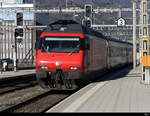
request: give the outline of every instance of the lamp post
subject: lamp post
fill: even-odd
[[[0,26],[0,40],[2,39],[3,34],[2,31],[1,33],[2,29]],[[1,43],[1,46],[0,51],[1,49],[0,54],[2,60],[3,54],[2,56],[3,52],[2,54],[2,49],[3,47]],[[1,27],[2,25],[3,19],[0,18],[0,25]]]
[[[137,53],[136,48],[137,50],[137,45],[136,32],[136,4],[137,0],[133,0],[133,68],[136,69],[137,63]]]
[[[68,0],[66,0],[66,10],[68,6]]]

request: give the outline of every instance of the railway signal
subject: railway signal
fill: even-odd
[[[19,29],[15,29],[15,39],[14,52],[14,59],[13,57],[14,61],[14,71],[17,71],[17,42],[20,43],[22,42],[23,36],[23,28],[17,28]]]
[[[91,27],[92,24],[90,19],[88,20],[86,20],[86,25],[87,27]]]
[[[89,19],[84,19],[82,20],[82,24],[88,26],[86,27],[91,27],[92,26],[92,22],[91,19],[87,18]]]
[[[16,14],[17,24],[17,26],[23,26],[23,14],[24,13],[20,12]]]
[[[92,5],[88,4],[89,5],[85,5],[85,17],[92,17]]]
[[[86,4],[85,7],[85,20],[83,21],[83,25],[84,23],[87,27],[91,27],[92,23],[91,19],[92,17],[92,5],[90,4]]]
[[[15,29],[15,35],[16,39],[18,37],[23,37],[23,29],[21,28],[17,29]]]

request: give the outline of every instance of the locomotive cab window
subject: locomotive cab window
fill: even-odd
[[[41,42],[41,48],[42,52],[47,52],[54,53],[52,52],[57,53],[79,53],[80,43],[79,38],[77,37],[45,37]]]

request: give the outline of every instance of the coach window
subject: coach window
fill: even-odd
[[[113,57],[113,48],[111,48],[111,57]]]
[[[112,47],[111,52],[111,57],[114,57],[114,47]]]
[[[85,39],[80,39],[80,50],[85,50],[86,48],[85,43]]]
[[[111,47],[108,48],[109,53],[109,57],[111,57]]]
[[[41,38],[40,37],[39,43],[36,44],[37,49],[41,49],[42,47],[42,43],[43,39]]]
[[[86,48],[85,49],[89,50],[90,48],[89,42],[89,38],[86,38],[85,41],[85,46]]]
[[[90,43],[88,38],[87,41],[87,50],[91,49],[90,48],[90,44],[88,43]]]

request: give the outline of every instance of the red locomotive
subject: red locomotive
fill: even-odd
[[[39,83],[43,88],[47,88],[61,90],[72,90],[77,88],[81,84],[86,81],[92,80],[105,72],[109,69],[127,64],[132,63],[132,44],[130,43],[124,42],[114,39],[106,37],[100,33],[89,28],[74,21],[70,20],[59,20],[49,25],[48,29],[45,29],[41,35],[40,40],[38,44],[37,56],[36,69],[36,76]]]

